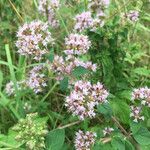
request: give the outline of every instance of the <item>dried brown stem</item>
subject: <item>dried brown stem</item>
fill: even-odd
[[[63,126],[58,127],[57,129],[64,129],[75,125],[81,123],[81,121],[75,121],[77,122],[73,122]]]

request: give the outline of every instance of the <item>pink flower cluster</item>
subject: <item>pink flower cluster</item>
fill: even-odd
[[[95,106],[96,106],[101,103],[106,103],[107,101],[108,93],[104,88],[104,86],[100,83],[99,82],[96,84],[92,85],[90,82],[79,80],[74,85],[74,89],[70,94],[70,95],[66,97],[66,101],[65,106],[68,108],[69,112],[72,112],[74,116],[78,116],[80,120],[84,120],[87,117],[92,118],[96,115],[94,110]]]
[[[76,23],[74,29],[80,32],[84,30],[92,27],[93,25],[93,19],[91,15],[91,12],[81,12],[83,13],[79,14],[75,17],[75,21]]]
[[[76,131],[75,144],[75,149],[78,150],[90,150],[92,146],[93,146],[95,142],[95,138],[97,137],[96,133],[88,131],[84,132],[80,130],[77,132]]]
[[[132,10],[126,15],[129,20],[133,22],[135,22],[139,20],[139,12],[135,10]]]
[[[77,15],[75,18],[75,25],[74,29],[79,32],[81,32],[85,30],[85,29],[89,29],[93,31],[94,31],[98,28],[96,27],[101,27],[105,24],[104,23],[103,19],[105,15],[103,12],[104,11],[101,11],[97,13],[95,18],[92,18],[92,15],[90,11],[86,11],[88,12],[82,12],[82,13]]]
[[[18,41],[17,39],[16,45],[18,48],[19,49],[18,52],[19,53],[22,55],[31,56],[33,56],[33,59],[38,60],[38,61],[41,60],[43,55],[47,53],[47,47],[49,43],[53,44],[53,37],[52,39],[51,34],[48,30],[48,26],[47,23],[44,23],[40,21],[33,21],[30,23],[26,23],[22,26],[19,29],[17,33]]]
[[[45,87],[47,86],[47,84],[45,80],[45,76],[42,72],[41,74],[42,69],[43,71],[43,67],[44,66],[40,65],[35,67],[29,72],[29,76],[26,81],[27,86],[29,87],[36,93],[42,92],[44,86]]]
[[[144,116],[141,116],[141,114],[142,108],[140,107],[134,106],[129,107],[131,108],[131,110],[130,117],[134,119],[133,120],[134,122],[138,122],[140,120],[144,120]]]
[[[88,38],[88,36],[77,34],[70,34],[68,38],[65,38],[66,49],[65,52],[64,50],[65,54],[70,55],[81,55],[87,53],[87,52],[91,45],[91,43]]]
[[[110,2],[110,0],[89,0],[88,3],[88,7],[89,11],[81,13],[82,14],[78,14],[75,18],[75,22],[76,22],[74,29],[80,32],[81,32],[86,29],[90,29],[91,31],[95,31],[98,27],[102,27],[104,24],[104,19],[105,15],[104,10],[109,6]],[[95,15],[93,15],[94,16],[96,17],[92,18],[92,13],[97,14]]]
[[[61,56],[56,55],[55,54],[54,59],[52,64],[50,64],[50,68],[56,73],[57,73],[57,80],[62,80],[64,75],[71,75],[72,71],[77,67],[80,66],[93,71],[96,71],[96,64],[91,64],[93,63],[89,61],[85,62],[82,61],[75,57],[71,57],[65,58],[68,60],[66,60]]]
[[[105,127],[105,129],[103,131],[104,136],[109,135],[114,131],[114,129],[109,127]]]
[[[139,101],[142,103],[140,104],[150,107],[150,89],[147,87],[141,87],[143,88],[133,89],[133,91],[131,95],[131,100],[132,102]],[[144,120],[144,116],[141,116],[142,108],[142,106],[131,106],[131,112],[130,117],[134,118],[134,120],[132,121],[138,122],[140,120]]]
[[[105,9],[106,7],[107,9],[110,3],[110,0],[88,0],[88,8],[93,11],[100,12],[100,11]]]
[[[150,107],[150,89],[147,87],[143,87],[145,88],[134,89],[132,93],[131,100],[133,101],[137,100],[141,100],[141,104],[145,105],[149,105],[147,106]]]
[[[39,4],[38,9],[40,13],[44,16],[47,16],[48,18],[47,17],[48,21],[49,25],[50,25],[55,28],[59,26],[59,22],[56,18],[56,9],[59,9],[60,5],[59,0],[39,0]]]

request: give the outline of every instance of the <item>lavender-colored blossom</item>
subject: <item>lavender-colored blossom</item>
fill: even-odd
[[[26,23],[22,26],[19,29],[17,33],[17,37],[18,39],[16,43],[16,47],[17,46],[19,50],[18,51],[19,54],[29,56],[33,56],[33,59],[37,60],[41,60],[43,55],[47,53],[47,47],[49,43],[53,44],[53,40],[51,36],[51,34],[48,30],[48,26],[47,23],[44,23],[40,21],[33,21],[30,23]]]
[[[105,129],[103,131],[104,136],[109,135],[114,131],[114,129],[109,127],[105,127]]]
[[[80,130],[77,132],[76,131],[75,143],[74,141],[75,145],[75,149],[78,150],[90,150],[94,144],[95,142],[95,138],[97,137],[96,133],[88,131],[84,132]]]
[[[91,31],[96,31],[98,27],[103,27],[104,25],[104,20],[101,19],[97,17],[98,18],[93,19],[93,28],[92,26]]]
[[[142,87],[144,88],[133,89],[133,91],[131,95],[131,99],[132,101],[139,100],[140,100],[142,105],[148,105],[146,106],[150,107],[150,89],[147,87]]]
[[[43,66],[41,65],[34,67],[29,73],[29,77],[28,77],[26,82],[27,86],[31,88],[35,93],[38,93],[42,91],[45,86],[46,88],[47,84],[45,80],[45,75],[42,73],[40,72],[43,70]]]
[[[107,8],[108,8],[109,4],[110,4],[110,0],[88,0],[88,8],[93,12],[99,13],[101,11]]]
[[[38,9],[41,15],[42,14],[44,16],[46,16],[48,20],[49,25],[55,28],[59,26],[59,22],[56,18],[56,10],[59,9],[60,5],[59,0],[39,0],[39,4]]]
[[[74,29],[80,32],[84,30],[92,27],[93,25],[93,19],[91,15],[91,12],[82,12],[82,13],[77,15],[75,18],[75,24],[76,22]]]
[[[104,25],[104,19],[106,18],[105,9],[108,8],[109,4],[110,4],[110,0],[96,0],[92,1],[94,0],[89,0],[88,3],[88,8],[90,12],[94,14],[95,17],[93,19],[93,24],[91,30],[92,31],[96,31],[98,27],[103,27]]]
[[[130,21],[135,22],[139,20],[139,12],[135,10],[130,10],[132,11],[128,11],[130,12],[126,14],[127,17]]]
[[[59,25],[59,21],[60,20],[56,19],[56,15],[55,11],[51,9],[50,11],[49,9],[48,18],[48,22],[51,27],[55,28],[59,27],[60,23]]]
[[[130,107],[131,109],[130,117],[134,119],[133,120],[134,122],[138,122],[140,120],[144,120],[144,116],[141,116],[141,107],[133,106]]]
[[[92,64],[92,62],[88,61],[89,62],[84,62],[77,58],[73,57],[67,57],[66,59],[61,56],[55,55],[54,58],[53,63],[50,63],[50,67],[56,74],[57,72],[57,80],[62,80],[65,75],[71,75],[72,72],[75,68],[80,66],[93,71],[95,72],[96,70],[96,64]]]
[[[99,102],[97,103],[107,103],[107,98],[109,94],[107,90],[105,90],[104,86],[99,82],[96,83],[98,84],[94,84],[93,87],[92,95],[95,100]]]
[[[88,36],[77,34],[70,34],[67,39],[66,37],[65,39],[66,48],[65,52],[64,50],[65,54],[70,55],[79,55],[87,53],[87,52],[91,45],[91,43],[88,38]]]
[[[96,72],[97,66],[96,64],[92,64],[92,62],[91,61],[87,61],[85,62],[76,58],[75,57],[74,62],[75,66],[78,67],[80,66],[90,70],[94,72]]]
[[[71,91],[70,95],[66,97],[66,104],[65,104],[69,111],[70,113],[71,111],[74,116],[78,116],[80,120],[83,120],[88,117],[91,118],[95,117],[96,114],[94,110],[95,106],[101,103],[105,103],[107,102],[106,98],[108,97],[108,93],[104,88],[102,84],[98,82],[98,83],[93,85],[89,82],[80,80],[81,81],[77,81],[74,85],[74,89],[75,90]]]

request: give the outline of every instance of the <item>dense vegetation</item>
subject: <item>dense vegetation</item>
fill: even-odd
[[[85,150],[150,150],[150,95],[150,39],[150,0],[1,0],[0,3],[0,94],[0,150]]]

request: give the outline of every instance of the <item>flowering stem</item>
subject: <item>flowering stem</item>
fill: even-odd
[[[20,94],[18,90],[16,76],[15,77],[15,72],[13,66],[12,60],[9,47],[9,44],[5,44],[5,47],[7,59],[9,66],[10,74],[12,82],[13,82],[16,95],[17,104],[16,107],[16,111],[20,106],[19,107],[20,100]]]
[[[59,129],[64,129],[75,125],[81,123],[81,121],[77,121],[72,123],[56,128]]]
[[[116,124],[118,127],[126,137],[128,137],[130,141],[136,148],[136,150],[140,150],[139,144],[135,141],[133,137],[129,134],[128,133],[124,128],[115,117],[112,117],[113,122],[116,123]]]
[[[69,35],[69,32],[65,23],[59,11],[56,10],[57,13],[65,29],[67,34]]]
[[[134,26],[133,31],[131,35],[131,40],[134,36],[134,32],[135,34],[136,27],[139,21],[137,21]],[[140,9],[142,12],[143,6],[144,8],[144,3],[143,3]]]
[[[118,120],[114,117],[112,117],[113,122],[115,122],[120,129],[124,134],[124,135],[129,136],[127,131],[122,127]]]
[[[35,7],[38,8],[38,5],[36,0],[34,0]]]
[[[11,111],[12,111],[15,117],[19,120],[21,117],[20,116],[14,107],[10,104],[9,103],[9,100],[3,95],[4,94],[0,92],[0,95],[2,99],[0,99],[1,100],[0,105],[4,106],[3,107],[7,106],[8,103],[9,105],[8,107],[10,110]]]
[[[24,21],[22,17],[19,13],[15,6],[11,1],[12,0],[9,0],[9,2],[12,7],[16,13],[18,17],[21,21],[21,22],[25,22]]]
[[[87,0],[84,0],[85,12],[87,8]]]
[[[128,6],[132,1],[133,0],[128,0],[127,2],[120,7],[120,12],[123,8],[124,10],[124,7]],[[115,10],[115,12],[107,18],[108,20],[118,14],[118,10],[119,9]]]
[[[46,99],[53,91],[58,84],[58,82],[56,82],[49,91],[44,97],[41,101],[42,102],[44,102]]]

